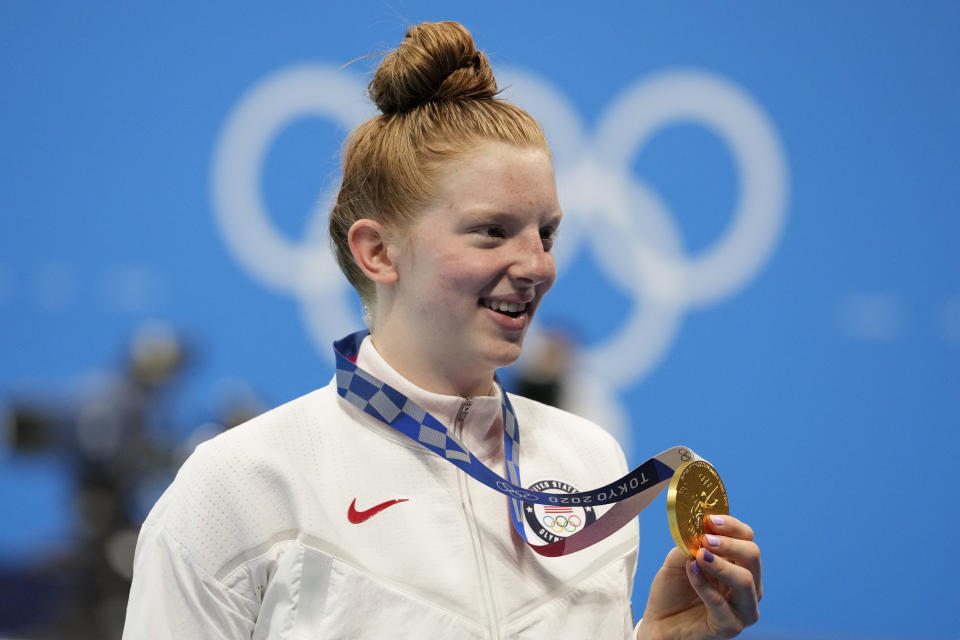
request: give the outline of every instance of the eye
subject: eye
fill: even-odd
[[[506,236],[504,229],[498,225],[486,225],[477,229],[477,232],[485,238],[505,238]]]
[[[545,227],[540,230],[540,235],[543,245],[545,251],[550,251],[556,239],[558,232],[556,225],[550,225],[552,226]]]

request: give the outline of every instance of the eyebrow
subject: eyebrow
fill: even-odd
[[[517,218],[518,214],[511,213],[495,210],[479,209],[477,210],[464,213],[465,218],[468,223],[493,222],[502,223],[509,222]],[[542,224],[549,226],[552,225],[556,226],[561,222],[563,215],[562,211],[558,210],[549,214]]]

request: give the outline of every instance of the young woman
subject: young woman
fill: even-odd
[[[630,525],[573,554],[549,558],[532,550],[517,531],[525,530],[534,544],[561,539],[527,524],[537,510],[483,486],[451,463],[469,457],[516,482],[514,439],[523,430],[522,487],[571,494],[615,481],[627,472],[622,451],[600,427],[572,415],[516,396],[504,397],[493,372],[517,360],[528,324],[556,276],[551,247],[561,218],[550,154],[539,126],[522,110],[498,99],[493,72],[465,29],[454,23],[424,24],[411,28],[398,49],[384,58],[369,88],[381,114],[356,129],[345,146],[342,186],[330,220],[331,238],[340,266],[365,303],[370,334],[351,336],[337,344],[339,368],[334,382],[198,447],[149,516],[139,540],[124,638],[528,638],[731,637],[756,620],[760,592],[760,554],[749,527],[730,516],[710,522],[706,545],[691,562],[674,548],[654,581],[643,621],[634,629],[629,602],[638,545],[637,527]],[[607,508],[556,507],[549,522],[563,520],[567,533],[589,525]],[[415,427],[410,437],[387,424],[401,414]]]

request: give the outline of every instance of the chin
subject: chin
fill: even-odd
[[[522,350],[522,338],[516,342],[508,342],[502,343],[493,348],[488,351],[488,358],[495,369],[507,367],[515,363],[520,357]]]

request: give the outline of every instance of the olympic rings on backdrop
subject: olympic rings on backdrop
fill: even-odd
[[[591,137],[568,99],[543,78],[520,70],[498,70],[497,75],[506,97],[528,110],[542,125],[552,148],[561,202],[565,211],[563,239],[554,252],[561,273],[584,242],[608,277],[634,300],[628,318],[604,341],[585,348],[585,363],[593,376],[616,389],[635,383],[659,363],[674,339],[685,311],[717,303],[744,287],[763,267],[777,245],[784,221],[787,192],[787,168],[776,130],[760,106],[727,79],[700,71],[668,71],[632,84],[601,117]],[[359,324],[349,287],[330,254],[326,237],[327,217],[336,185],[320,197],[302,242],[290,243],[272,222],[261,197],[260,182],[265,157],[271,143],[287,125],[303,117],[325,118],[347,131],[375,113],[364,99],[365,83],[351,73],[318,63],[279,70],[246,92],[228,116],[216,144],[211,173],[211,193],[216,222],[228,248],[249,274],[263,285],[299,299],[305,324],[320,353],[326,355],[330,343]],[[658,130],[681,121],[709,128],[728,146],[739,176],[739,198],[728,225],[713,244],[696,256],[687,255],[668,208],[648,185],[628,170],[632,159]]]

